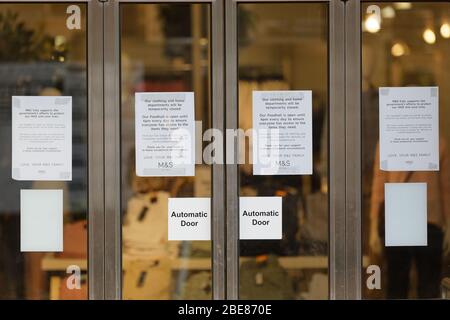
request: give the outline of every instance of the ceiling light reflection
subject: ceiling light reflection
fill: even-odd
[[[444,23],[443,23],[440,29],[440,32],[442,37],[447,39],[450,38],[450,24],[446,22]]]
[[[436,41],[436,36],[434,32],[434,31],[429,28],[427,28],[423,33],[423,38],[426,43],[430,44],[434,44]]]
[[[377,18],[375,14],[370,14],[366,19],[364,25],[366,30],[371,33],[377,33],[380,29],[380,23],[379,18]]]

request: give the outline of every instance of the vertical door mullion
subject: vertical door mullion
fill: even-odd
[[[361,257],[362,246],[361,233],[361,117],[361,44],[360,39],[361,35],[360,4],[360,0],[349,0],[346,4],[346,11],[345,26],[347,31],[345,44],[346,48],[345,88],[346,96],[346,133],[345,137],[347,146],[346,151],[346,233],[346,270],[347,278],[346,283],[347,289],[345,298],[350,299],[361,299],[361,272],[362,268]]]
[[[345,34],[344,19],[345,9],[343,1],[331,1],[329,5],[329,89],[330,95],[329,99],[330,103],[329,110],[329,183],[330,185],[329,192],[329,267],[330,299],[345,299],[346,286],[345,282],[346,276],[345,219],[345,183],[346,179],[345,172],[346,169],[345,136],[345,48],[344,44]]]
[[[225,181],[225,166],[222,161],[221,163],[214,163],[212,169],[212,250],[213,294],[213,299],[225,299],[225,270],[226,266],[225,259],[225,252],[226,248],[225,243],[225,189],[224,185]],[[224,53],[224,7],[223,0],[214,0],[211,5],[212,51],[212,127],[224,134]]]
[[[121,259],[121,158],[120,117],[121,103],[120,88],[120,30],[119,3],[116,1],[109,1],[104,3],[104,79],[105,87],[104,96],[105,108],[104,113],[105,121],[104,136],[105,168],[105,299],[111,300],[121,298],[121,270],[122,268]]]
[[[104,139],[103,88],[104,90],[103,75],[103,7],[102,3],[96,0],[88,1],[88,21],[87,25],[88,31],[88,173],[88,245],[88,287],[90,299],[104,299],[104,269],[105,265],[104,254],[104,157],[103,149]]]
[[[235,137],[230,145],[230,149],[226,150],[227,161],[226,184],[226,198],[227,204],[226,208],[227,226],[226,232],[227,240],[227,281],[226,285],[227,291],[227,299],[232,300],[238,299],[239,295],[239,216],[238,212],[239,208],[239,182],[238,159],[238,141]],[[238,81],[237,26],[237,4],[236,0],[226,1],[225,15],[226,19],[226,65],[226,116],[226,129],[235,132],[238,127]]]

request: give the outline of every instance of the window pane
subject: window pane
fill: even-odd
[[[365,3],[362,7],[363,30],[362,37],[362,155],[363,254],[369,257],[369,264],[379,266],[381,271],[380,286],[374,289],[372,279],[367,283],[367,275],[362,279],[363,296],[368,299],[383,298],[439,298],[441,280],[450,274],[449,255],[443,249],[450,238],[444,238],[444,230],[450,220],[449,191],[450,177],[448,173],[449,160],[447,148],[450,137],[449,121],[450,87],[450,29],[449,24],[450,4],[434,2],[389,2],[377,3]],[[406,94],[403,99],[429,91],[422,87],[438,87],[438,100],[439,132],[431,142],[435,142],[439,153],[439,171],[418,170],[410,171],[406,168],[396,167],[394,171],[386,169],[380,171],[380,129],[379,102],[383,101],[379,95],[379,87],[401,87]],[[416,196],[407,204],[401,195],[419,193],[410,191],[425,183],[424,196]],[[411,121],[404,119],[397,122],[395,133],[401,132],[400,127],[411,126]],[[420,207],[425,197],[426,220],[421,221],[424,212]],[[416,133],[410,132],[402,136],[409,141]],[[390,98],[400,93],[400,89],[391,89]],[[425,144],[417,149],[418,154],[425,154]],[[415,203],[414,211],[407,207]],[[396,230],[394,236],[390,232],[392,228]],[[409,113],[406,109],[398,115]],[[400,222],[408,216],[408,222]],[[389,119],[385,115],[380,120]],[[419,120],[418,125],[424,122]]]
[[[206,4],[121,4],[121,37],[122,131],[121,135],[122,147],[122,158],[123,248],[123,299],[210,299],[212,291],[211,274],[211,241],[168,241],[168,218],[169,198],[211,198],[211,166],[200,164],[195,166],[195,176],[156,177],[154,172],[148,177],[137,177],[135,166],[135,93],[180,92],[194,92],[194,119],[201,122],[202,133],[210,127],[211,107],[210,73],[211,69],[210,46],[211,42],[210,29],[210,6]],[[163,125],[162,131],[170,127]]]
[[[2,193],[0,200],[0,299],[87,299],[86,261],[87,257],[87,177],[88,173],[87,146],[87,40],[86,5],[78,3],[72,6],[72,10],[79,11],[79,25],[69,29],[66,20],[68,16],[66,12],[71,3],[62,4],[0,4],[0,128],[0,189]],[[70,120],[62,125],[69,128],[66,137],[72,135],[70,149],[72,153],[71,174],[72,178],[67,181],[47,181],[54,178],[46,178],[42,181],[25,177],[20,181],[11,179],[12,163],[11,147],[19,147],[18,143],[12,146],[12,96],[35,96],[34,100],[38,103],[39,96],[71,96],[71,112],[67,112],[66,105],[61,109]],[[62,227],[63,242],[48,235],[49,244],[54,244],[55,239],[63,248],[63,252],[21,252],[21,229],[24,233],[28,229],[20,223],[27,221],[25,215],[45,217],[46,221],[40,221],[39,225],[52,226],[51,230]],[[77,270],[82,271],[79,286],[68,286],[68,271],[73,274]],[[28,150],[47,134],[53,131],[39,130],[40,137],[36,132],[31,132],[31,141]],[[30,207],[30,197],[24,197],[32,194],[43,205]],[[38,196],[27,189],[50,189]],[[52,144],[59,139],[54,135],[49,142],[49,150],[58,151],[52,148]],[[56,199],[46,207],[42,199]],[[58,153],[53,153],[53,161],[58,158]],[[39,230],[34,234],[28,236],[39,236]],[[34,148],[36,157],[41,154]],[[22,198],[20,190],[26,190]],[[62,214],[63,226],[59,223]],[[47,122],[37,121],[38,125]],[[38,226],[31,224],[32,229]]]
[[[281,197],[282,217],[282,240],[240,240],[240,299],[326,299],[328,295],[328,121],[328,4],[310,3],[268,3],[264,4],[242,4],[238,5],[239,107],[239,127],[246,131],[255,127],[253,120],[255,109],[254,91],[267,91],[306,90],[312,92],[312,174],[302,175],[254,175],[254,167],[250,163],[249,151],[253,149],[251,143],[247,138],[245,148],[246,162],[240,166],[240,197],[257,197],[255,204],[271,203],[265,197]],[[241,206],[249,201],[241,199]],[[280,128],[280,135],[287,132]],[[267,234],[259,234],[264,238]]]

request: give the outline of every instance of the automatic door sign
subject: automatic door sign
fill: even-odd
[[[268,239],[282,239],[282,197],[240,197],[240,239],[246,240],[259,239],[263,240]]]
[[[177,240],[181,241],[188,240],[211,240],[211,233],[210,198],[169,198],[168,213],[168,217],[169,221],[168,226],[168,240]]]

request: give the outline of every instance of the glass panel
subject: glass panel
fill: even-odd
[[[239,107],[239,127],[246,131],[257,125],[253,121],[255,109],[255,96],[252,104],[253,91],[303,90],[312,91],[311,121],[312,127],[312,149],[312,174],[293,174],[255,175],[249,155],[253,142],[246,138],[245,152],[246,158],[245,164],[240,165],[240,196],[282,197],[282,240],[240,240],[240,299],[326,299],[328,295],[328,123],[328,5],[323,3],[266,3],[262,4],[242,4],[238,5]],[[295,156],[302,153],[296,144],[306,143],[300,138],[287,144],[295,150],[283,163],[289,165],[290,161],[296,161]],[[276,123],[290,121],[283,118],[282,111],[267,113]],[[299,166],[307,165],[308,152],[299,162]],[[259,124],[265,121],[258,110]],[[288,131],[280,129],[280,137]],[[296,128],[306,129],[305,124]],[[290,132],[292,139],[297,132]],[[268,234],[259,234],[263,239]],[[276,166],[283,166],[282,160]],[[260,204],[267,203],[261,199]]]
[[[363,253],[369,257],[369,264],[373,266],[363,279],[363,296],[368,299],[385,298],[439,298],[442,279],[450,275],[450,256],[448,251],[450,240],[449,228],[450,216],[449,161],[447,147],[450,140],[449,112],[450,98],[450,4],[433,2],[388,2],[378,3],[364,3],[362,10],[362,160]],[[410,131],[413,126],[421,126],[435,118],[437,124],[428,126],[431,131],[438,123],[440,128],[429,142],[435,142],[439,166],[435,165],[430,168],[408,171],[407,165],[416,165],[426,154],[429,143],[425,142],[412,153],[402,152],[398,157],[410,157],[417,153],[416,159],[404,161],[404,165],[395,167],[391,170],[380,161],[380,120],[390,121],[390,131],[383,131],[383,135],[393,134],[395,141],[408,141],[413,145],[412,137],[416,140],[430,131]],[[438,98],[438,119],[423,111],[419,111],[420,118],[414,122],[403,116],[412,114],[409,108],[400,109],[397,115],[401,120],[379,115],[379,110],[392,110],[378,104],[386,99],[394,99],[403,92],[407,93],[392,103],[402,104],[407,100]],[[417,206],[414,210],[407,210],[409,204],[400,205],[408,198],[400,198],[418,183],[426,184],[426,207],[427,219],[417,225],[410,219],[422,213]],[[402,91],[394,89],[379,92],[379,87],[408,87]],[[390,247],[384,244],[392,244],[393,239],[389,230],[395,226],[397,240]],[[409,215],[408,223],[402,222],[392,225],[392,221],[399,221]],[[434,92],[417,87],[439,87]],[[383,138],[383,149],[392,141]],[[413,202],[419,205],[422,200],[415,198]],[[394,160],[395,150],[388,154]],[[385,183],[402,183],[406,185],[390,185]],[[391,193],[394,186],[398,193]],[[398,148],[406,148],[403,142]],[[405,231],[405,225],[411,226]]]
[[[87,255],[87,135],[87,39],[86,4],[0,4],[0,123],[0,189],[2,193],[0,200],[0,299],[87,299],[86,263]],[[59,155],[64,150],[72,153],[68,168],[73,173],[60,179],[47,175],[38,179],[28,174],[20,174],[12,169],[12,148],[21,151],[20,164],[26,172],[24,153],[33,152],[31,159],[42,159],[42,154],[52,152],[51,163],[28,163],[41,168],[36,174],[47,172],[46,166],[57,171]],[[19,97],[19,109],[30,107],[31,115],[25,116],[21,113],[21,121],[12,126],[12,117],[19,114],[12,107],[13,101],[12,96],[36,96],[28,102]],[[36,236],[44,245],[48,241],[50,251],[55,243],[58,250],[63,246],[62,252],[21,252],[21,241],[27,235],[32,237],[31,248],[22,242],[22,250],[44,251],[42,246],[37,247]],[[71,112],[67,112],[70,100],[50,99],[55,105],[40,102],[44,96],[71,96]],[[40,239],[38,226],[50,226],[54,237],[44,233]],[[12,129],[21,131],[20,142],[12,144]],[[27,226],[26,221],[40,222],[32,217],[37,215],[45,217],[45,221]],[[48,189],[61,191],[40,191],[45,193],[25,191],[21,198],[21,190]],[[62,120],[54,124],[45,115],[52,111],[52,119]],[[53,199],[46,209],[42,199]],[[55,232],[62,227],[63,241],[57,238],[62,234]],[[30,198],[36,200],[41,206],[32,205]],[[67,143],[68,147],[58,145],[58,140]],[[69,7],[73,15],[66,13]],[[71,15],[71,23],[65,23]],[[20,235],[30,229],[31,233]],[[59,107],[57,101],[64,102]]]
[[[122,156],[123,250],[123,299],[210,299],[212,291],[211,274],[211,241],[168,241],[168,198],[211,197],[211,167],[203,164],[195,165],[195,176],[155,177],[154,170],[150,177],[137,177],[135,171],[135,92],[194,92],[195,104],[195,120],[201,122],[203,131],[210,127],[211,105],[210,75],[211,71],[210,44],[210,6],[206,4],[122,4],[120,8],[121,30],[121,58],[122,130],[121,134],[122,148]],[[163,125],[162,130],[168,129],[169,125]],[[200,142],[196,148],[202,147]]]

